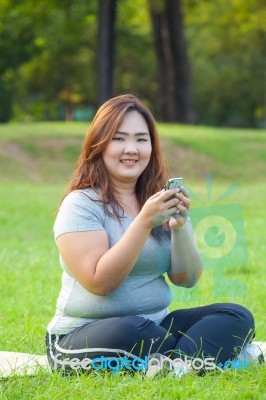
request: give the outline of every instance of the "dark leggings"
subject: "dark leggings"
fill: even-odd
[[[136,316],[113,317],[95,321],[84,325],[65,335],[52,335],[47,333],[46,340],[48,359],[52,370],[59,368],[66,369],[67,363],[57,362],[64,359],[73,360],[92,359],[102,357],[138,357],[142,358],[155,353],[160,353],[173,359],[187,356],[192,358],[197,357],[201,358],[214,357],[216,361],[224,363],[226,360],[235,358],[243,346],[251,341],[254,336],[254,320],[251,312],[239,304],[225,303],[219,303],[206,306],[177,310],[168,314],[159,325],[148,319]]]

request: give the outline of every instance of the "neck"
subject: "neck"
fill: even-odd
[[[135,182],[134,184],[130,183],[125,183],[127,184],[118,184],[120,185],[113,184],[113,186],[118,196],[119,202],[122,207],[123,207],[125,214],[131,217],[136,217],[139,211],[139,205],[136,197],[135,188]]]
[[[120,196],[122,197],[135,196],[135,192],[136,182],[132,183],[132,182],[123,183],[119,183],[119,184],[113,182],[113,187],[120,198]]]

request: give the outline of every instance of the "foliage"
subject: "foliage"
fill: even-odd
[[[266,11],[265,2],[261,0],[218,0],[214,2],[204,1],[192,3],[188,0],[186,6],[186,19],[188,40],[194,75],[195,98],[200,121],[211,124],[237,126],[259,126],[266,121],[265,98],[265,83],[266,53]]]
[[[0,8],[0,122],[5,122],[12,118],[16,120],[58,120],[73,116],[73,111],[91,108],[92,113],[97,103],[96,82],[97,71],[96,64],[97,57],[98,1],[42,0],[37,2],[32,0],[1,0]],[[185,31],[193,74],[193,84],[194,98],[199,123],[216,125],[262,127],[266,125],[265,94],[265,30],[266,7],[264,0],[218,0],[214,2],[207,1],[183,0],[183,6],[185,18]],[[159,84],[149,10],[149,0],[122,0],[117,2],[115,69],[114,95],[119,93],[132,92],[143,98],[159,117]],[[162,5],[163,0],[154,0],[157,4]]]
[[[26,44],[20,39],[16,47],[15,40],[12,36],[6,47],[18,49],[26,48],[25,52],[15,64],[10,66],[15,76],[14,90],[16,90],[15,111],[27,115],[35,120],[44,119],[58,119],[58,106],[66,108],[75,104],[93,104],[94,100],[95,64],[96,44],[95,40],[96,24],[96,1],[84,2],[84,0],[78,0],[74,2],[66,0],[62,2],[51,0],[36,2],[29,0],[15,5],[11,0],[7,0],[5,14],[7,20],[2,22],[4,27],[13,26],[19,39],[24,28],[28,33],[28,53]],[[12,20],[13,12],[17,16],[19,24]],[[11,53],[10,58],[14,58]]]
[[[148,11],[145,1],[141,0],[133,2],[122,1],[118,3],[117,29],[115,83],[115,91],[117,94],[122,93],[133,93],[145,99],[147,105],[153,109],[155,113],[159,114],[159,106],[156,98],[158,91],[157,73],[155,55],[153,49],[153,42],[151,33],[150,20]]]

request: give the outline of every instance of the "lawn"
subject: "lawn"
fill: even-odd
[[[44,339],[46,326],[53,314],[61,277],[57,253],[52,234],[52,228],[56,209],[64,192],[88,126],[84,123],[40,123],[19,125],[11,124],[0,126],[0,269],[0,323],[1,327],[0,350],[45,354]],[[266,156],[266,131],[225,129],[168,125],[159,125],[162,144],[173,176],[183,176],[192,198],[192,215],[199,219],[206,215],[212,217],[217,214],[229,220],[236,232],[236,249],[232,249],[231,257],[223,257],[215,262],[206,259],[204,275],[196,288],[190,289],[173,288],[174,299],[170,309],[227,301],[237,302],[246,306],[253,312],[256,321],[258,341],[266,341],[265,272],[266,246],[265,242]],[[255,365],[248,370],[217,372],[211,373],[203,378],[190,374],[180,380],[168,377],[146,378],[139,374],[133,376],[94,372],[86,376],[68,378],[42,373],[34,377],[14,377],[0,381],[0,399],[77,399],[81,398],[90,399],[147,399],[227,399],[261,399],[266,398],[266,368]]]

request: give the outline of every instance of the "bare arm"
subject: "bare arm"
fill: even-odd
[[[188,211],[190,207],[190,199],[186,190],[182,186],[181,189],[175,196],[180,200],[176,207],[179,211],[179,215],[175,214],[176,218],[170,218],[169,225],[172,231],[171,234],[171,269],[168,274],[170,281],[178,286],[189,287],[193,287],[201,276],[203,267],[201,257],[194,240],[193,229],[190,220],[187,220],[188,216]]]
[[[168,275],[171,282],[178,286],[188,287],[192,287],[195,285],[202,273],[202,260],[199,252],[195,244],[193,234],[193,230],[190,222],[187,222],[182,229],[172,231],[171,242],[171,269]]]
[[[159,192],[149,198],[138,215],[117,243],[109,249],[108,237],[106,232],[102,230],[98,231],[75,232],[63,234],[57,238],[57,245],[64,261],[73,275],[85,289],[97,295],[105,295],[116,289],[123,281],[131,271],[155,223],[160,224],[169,219],[169,215],[174,213],[176,209],[177,198],[167,201],[170,195],[175,193],[176,189],[167,192],[163,191]]]
[[[146,240],[150,232],[135,220],[122,237],[113,247],[109,248],[108,237],[106,231],[96,231],[68,233],[60,236],[57,240],[58,247],[64,261],[74,276],[86,289],[95,294],[100,295],[105,295],[112,291],[122,282],[132,269]]]

